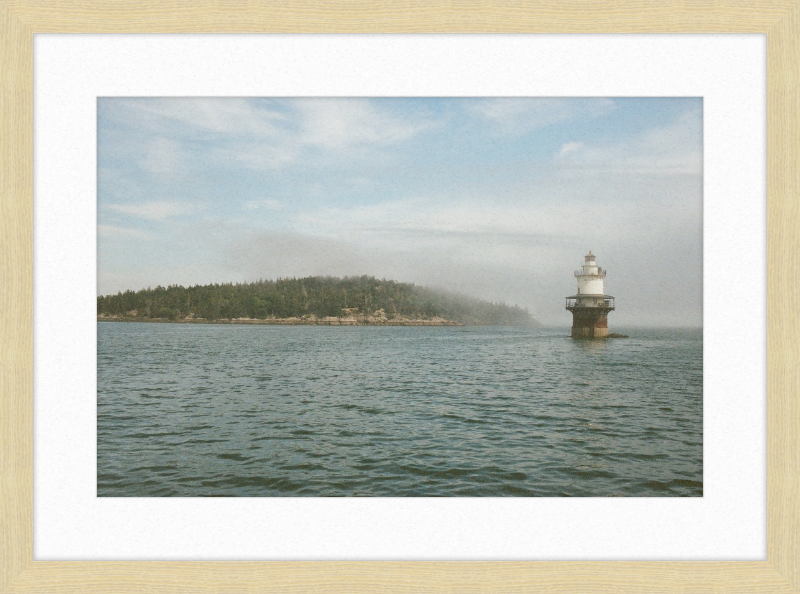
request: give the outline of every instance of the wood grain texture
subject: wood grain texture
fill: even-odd
[[[768,441],[767,445],[768,501],[768,560],[796,589],[800,590],[800,421],[800,402],[798,398],[800,379],[800,351],[797,340],[800,322],[794,307],[800,298],[797,287],[790,282],[787,272],[800,263],[800,88],[800,38],[800,8],[796,4],[770,31],[768,38],[768,129],[767,198],[768,264]]]
[[[32,38],[26,27],[4,6],[0,15],[2,27],[0,67],[0,314],[0,429],[0,565],[0,592],[19,573],[32,563],[33,477],[32,438],[32,376],[33,372],[32,319],[33,288],[32,283],[33,227],[32,208],[32,52]]]
[[[282,562],[265,563],[251,562],[229,563],[158,562],[148,563],[100,562],[61,562],[57,563],[36,563],[16,579],[8,592],[18,594],[37,592],[57,594],[71,592],[93,592],[138,593],[156,590],[167,593],[282,593],[319,592],[349,594],[356,592],[392,592],[413,594],[443,592],[463,594],[473,593],[524,592],[549,593],[553,592],[626,594],[630,593],[681,592],[696,594],[722,592],[729,594],[790,593],[794,591],[782,577],[765,563],[685,563],[513,562]]]
[[[253,32],[322,32],[329,33],[386,32],[459,33],[497,32],[508,33],[555,32],[565,33],[730,32],[764,33],[790,11],[793,2],[789,0],[751,2],[739,0],[695,0],[688,2],[649,0],[562,0],[470,0],[459,2],[435,0],[302,0],[278,1],[228,0],[224,2],[181,0],[66,0],[46,2],[31,0],[5,0],[10,10],[26,25],[38,32],[154,33]]]
[[[800,349],[800,318],[795,311],[800,295],[786,273],[800,265],[800,10],[796,1],[508,1],[447,2],[440,0],[387,2],[352,0],[308,2],[150,0],[0,1],[0,317],[0,592],[200,592],[614,592],[769,593],[800,592]],[[768,559],[763,562],[454,562],[241,562],[33,562],[32,273],[32,143],[33,33],[217,32],[407,32],[714,33],[765,33],[768,47],[768,288]]]

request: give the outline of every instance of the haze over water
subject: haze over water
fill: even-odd
[[[702,496],[702,329],[611,329],[631,335],[629,339],[573,340],[568,328],[251,326],[136,323],[98,323],[98,496]]]

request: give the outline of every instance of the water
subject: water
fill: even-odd
[[[570,339],[567,329],[415,327],[355,327],[192,325],[140,323],[98,323],[98,496],[702,496],[702,330],[629,330],[630,338],[593,341]]]

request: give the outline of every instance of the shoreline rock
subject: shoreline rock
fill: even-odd
[[[421,319],[405,318],[398,318],[390,319],[383,316],[353,316],[338,318],[317,318],[313,316],[301,318],[273,318],[259,319],[245,318],[223,319],[208,319],[189,317],[179,319],[157,318],[145,318],[126,316],[102,314],[96,317],[98,322],[134,322],[157,323],[196,324],[229,324],[252,325],[309,325],[332,326],[460,326],[464,324],[442,318]]]

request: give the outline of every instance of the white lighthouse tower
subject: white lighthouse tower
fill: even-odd
[[[566,309],[573,313],[572,337],[579,338],[606,338],[609,334],[607,319],[608,313],[615,309],[614,297],[604,294],[604,279],[607,272],[596,265],[596,257],[590,251],[585,257],[585,263],[580,270],[575,271],[574,275],[577,279],[577,294],[566,298]]]

